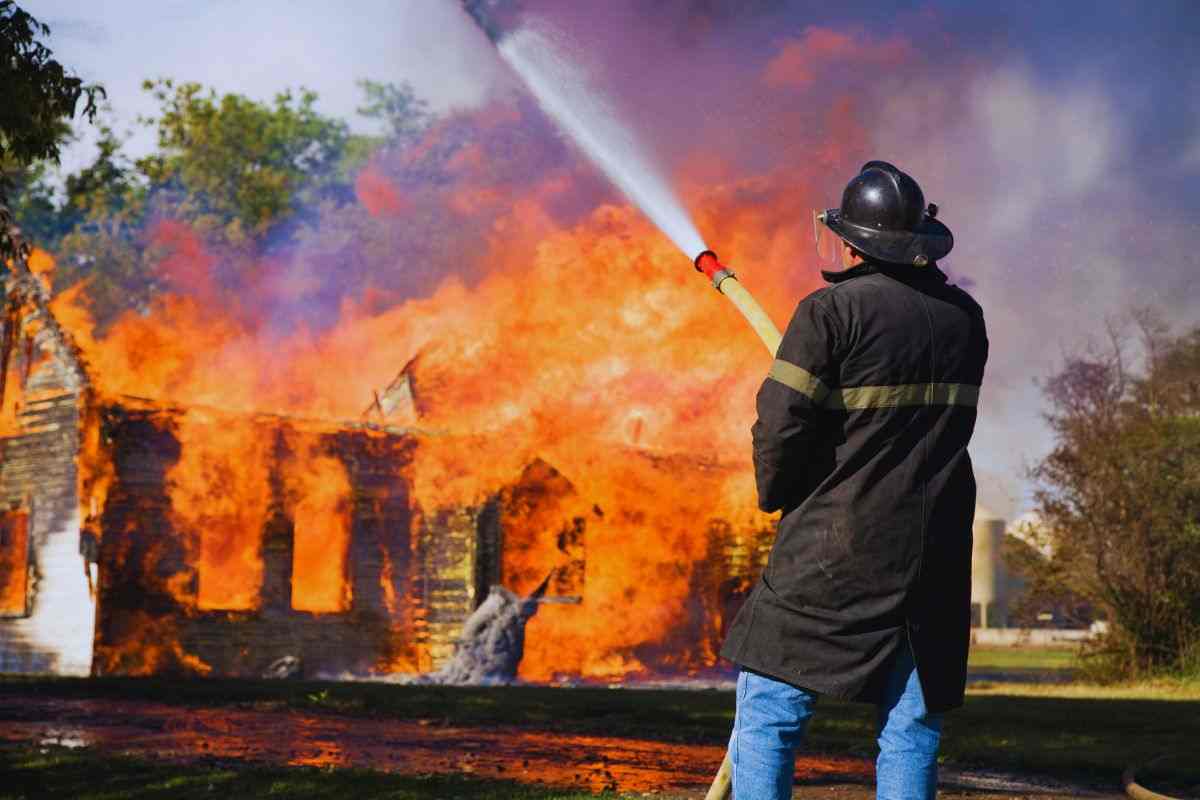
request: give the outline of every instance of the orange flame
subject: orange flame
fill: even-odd
[[[403,211],[405,204],[396,186],[375,168],[369,166],[360,172],[355,182],[355,193],[359,202],[373,216],[397,216]]]
[[[201,609],[236,610],[256,607],[262,580],[263,565],[260,544],[270,500],[269,475],[270,443],[252,421],[225,417],[216,420],[201,411],[191,410],[181,415],[175,432],[181,447],[180,458],[167,474],[174,527],[198,545],[198,582],[196,604]]]
[[[292,607],[297,610],[316,612],[341,612],[350,607],[351,591],[347,579],[347,558],[350,539],[350,512],[352,489],[345,466],[338,459],[322,454],[311,444],[303,458],[293,457],[286,462],[283,469],[288,494],[297,498],[292,515],[295,524],[292,588]]]

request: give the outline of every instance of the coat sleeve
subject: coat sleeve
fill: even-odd
[[[829,418],[823,407],[831,388],[837,387],[837,329],[829,313],[816,292],[800,302],[787,328],[769,373],[757,395],[757,419],[752,428],[753,454],[759,506],[763,511],[775,511],[800,502],[811,448],[822,435],[822,426]]]

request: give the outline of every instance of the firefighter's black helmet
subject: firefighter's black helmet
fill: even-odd
[[[826,210],[820,219],[839,237],[870,258],[889,263],[923,266],[934,262],[948,254],[953,246],[953,237],[949,229],[936,219],[937,207],[932,204],[926,206],[922,190],[914,179],[891,164],[883,161],[870,161],[865,164],[858,175],[844,189],[840,208]]]

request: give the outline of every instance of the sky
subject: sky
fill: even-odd
[[[1200,17],[1193,2],[867,2],[815,3],[778,0],[676,0],[567,4],[524,0],[530,8],[561,16],[582,62],[593,64],[634,115],[646,116],[642,129],[667,162],[682,161],[688,138],[702,139],[730,170],[752,177],[795,155],[788,140],[802,141],[765,102],[828,103],[840,93],[859,93],[856,122],[869,146],[915,175],[958,236],[956,250],[943,266],[968,279],[987,312],[994,342],[988,375],[995,384],[972,449],[986,479],[989,504],[1008,515],[1028,504],[1030,485],[1019,475],[1048,445],[1036,382],[1100,329],[1105,319],[1137,303],[1155,303],[1180,325],[1195,324],[1200,306],[1196,244],[1200,224]],[[252,3],[39,0],[22,5],[54,29],[50,43],[57,57],[86,80],[103,82],[121,128],[155,109],[141,81],[163,75],[265,100],[290,86],[314,89],[320,110],[366,129],[353,115],[360,98],[355,80],[406,81],[439,112],[480,107],[515,87],[515,80],[453,0],[359,0],[351,4],[262,0]],[[832,205],[848,177],[841,164],[819,180]],[[90,156],[86,140],[66,153],[64,167],[71,170]],[[135,155],[153,144],[142,128],[128,144]],[[771,64],[791,68],[772,86]],[[759,75],[774,94],[747,80]]]
[[[318,93],[320,111],[349,121],[361,130],[369,130],[364,120],[353,118],[362,98],[356,80],[409,81],[437,112],[481,103],[495,77],[496,63],[454,2],[435,0],[359,0],[347,5],[307,0],[258,0],[252,3],[212,0],[206,2],[117,0],[36,0],[21,5],[51,28],[50,44],[57,58],[86,80],[102,83],[121,130],[133,130],[130,152],[144,152],[154,145],[148,129],[137,125],[137,117],[155,112],[155,104],[141,82],[158,77],[200,82],[221,92],[233,92],[264,100],[289,88],[305,87]],[[65,155],[63,165],[68,170],[91,156],[86,140]]]

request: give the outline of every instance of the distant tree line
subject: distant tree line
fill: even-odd
[[[1039,521],[1024,533],[1034,547],[1008,549],[1009,560],[1031,581],[1029,591],[1043,603],[1092,608],[1108,623],[1108,632],[1089,649],[1087,662],[1095,675],[1120,678],[1168,674],[1200,676],[1200,327],[1175,335],[1155,311],[1139,309],[1126,323],[1109,325],[1107,341],[1073,357],[1041,385],[1049,408],[1045,417],[1055,437],[1055,447],[1033,470]]]
[[[354,176],[378,148],[416,140],[432,118],[424,102],[408,86],[359,81],[366,99],[360,113],[383,124],[384,136],[353,135],[345,122],[322,115],[315,109],[316,94],[306,90],[282,92],[266,103],[235,94],[219,94],[198,84],[159,79],[142,85],[158,102],[159,112],[139,121],[155,130],[157,148],[146,156],[131,159],[125,152],[123,140],[101,112],[94,160],[74,173],[56,177],[46,158],[7,169],[11,214],[28,240],[58,256],[57,287],[88,279],[88,298],[99,321],[107,323],[126,310],[143,309],[164,283],[155,268],[161,255],[146,236],[151,220],[184,222],[221,255],[232,290],[237,287],[237,271],[270,251],[285,248],[316,223],[321,212],[354,203]],[[61,147],[71,136],[71,128],[60,124],[54,146]]]

